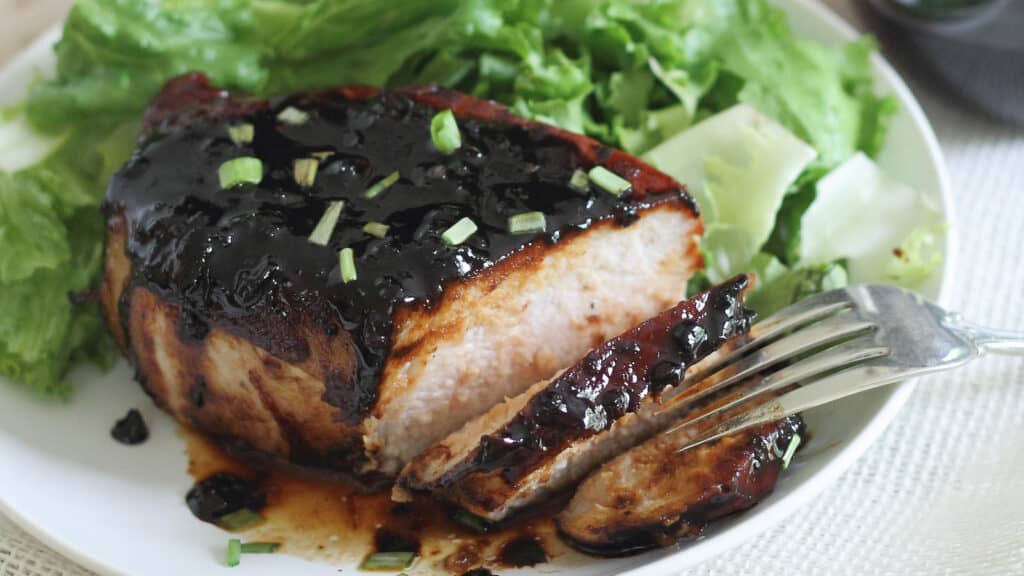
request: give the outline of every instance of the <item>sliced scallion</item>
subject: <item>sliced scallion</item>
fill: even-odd
[[[218,168],[218,174],[220,185],[222,189],[227,189],[239,184],[246,183],[258,184],[262,180],[263,166],[260,159],[253,157],[239,157],[225,162]]]
[[[441,152],[445,154],[450,154],[457,150],[461,147],[461,135],[454,115],[451,110],[445,110],[436,114],[432,119],[430,128],[432,140],[436,148]]]
[[[263,516],[252,510],[247,508],[243,508],[218,518],[217,523],[224,528],[231,531],[243,530],[263,521]]]
[[[600,188],[616,196],[620,196],[631,188],[631,183],[627,180],[601,166],[594,166],[588,173],[589,179]]]
[[[483,518],[476,515],[460,507],[454,514],[452,518],[457,522],[479,533],[484,533],[489,531],[491,526],[489,522]]]
[[[316,158],[301,158],[295,160],[293,164],[293,176],[294,180],[299,186],[306,187],[312,186],[315,182],[318,170],[319,162]]]
[[[344,201],[332,201],[327,208],[316,226],[308,238],[310,242],[323,246],[328,244],[336,226],[344,206]]]
[[[240,562],[241,552],[241,542],[237,539],[230,539],[228,542],[226,556],[226,562],[227,566],[232,567],[238,566]]]
[[[577,168],[572,175],[569,182],[569,186],[574,189],[583,192],[589,192],[589,178],[586,172],[581,169]]]
[[[546,231],[546,221],[544,212],[534,211],[511,216],[508,220],[508,229],[511,234],[516,235],[537,233]]]
[[[444,242],[451,246],[455,246],[461,244],[479,229],[473,220],[467,217],[463,217],[453,225],[443,232],[441,237]]]
[[[228,126],[228,134],[230,139],[237,145],[250,144],[254,138],[254,126],[248,122],[243,124]]]
[[[249,542],[241,544],[240,551],[243,554],[271,554],[276,552],[280,548],[281,544],[276,542]]]
[[[411,565],[416,555],[416,552],[379,552],[371,554],[364,559],[359,568],[361,570],[394,570],[403,569]]]
[[[400,173],[398,171],[394,171],[383,178],[371,186],[364,194],[367,199],[372,199],[380,195],[384,191],[398,181],[400,177]]]
[[[354,252],[351,247],[346,247],[339,252],[339,261],[341,277],[343,283],[347,283],[357,279],[357,272],[354,257]]]
[[[309,113],[301,110],[292,106],[288,106],[277,114],[277,120],[285,124],[298,126],[304,124],[308,121],[310,116]]]
[[[389,226],[378,222],[369,222],[363,227],[363,231],[367,234],[379,238],[385,238],[389,230]]]
[[[791,440],[782,458],[783,469],[787,469],[797,449],[801,443],[801,439],[800,435],[794,435]]]

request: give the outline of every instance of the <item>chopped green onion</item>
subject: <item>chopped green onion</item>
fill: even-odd
[[[590,180],[599,187],[616,196],[620,196],[631,188],[631,183],[627,180],[601,166],[595,166],[589,171],[588,176]]]
[[[336,226],[344,206],[344,201],[332,201],[309,237],[310,242],[323,246],[328,244]]]
[[[353,248],[347,247],[339,251],[339,259],[342,283],[347,283],[357,279],[357,272],[355,264]]]
[[[462,508],[458,508],[451,519],[479,533],[484,533],[490,531],[491,525],[487,520],[472,513]]]
[[[306,187],[312,186],[315,182],[318,170],[319,160],[312,158],[301,158],[295,160],[293,164],[293,177],[295,181],[299,186]]]
[[[245,529],[263,521],[263,516],[252,510],[247,508],[243,508],[220,517],[216,522],[222,527],[231,531],[236,531]]]
[[[303,111],[291,106],[288,106],[277,115],[277,120],[283,123],[296,126],[305,124],[309,119],[310,116],[308,112]]]
[[[509,217],[508,222],[508,230],[513,235],[537,233],[546,231],[546,220],[543,212],[536,211],[519,214]]]
[[[451,110],[445,110],[436,114],[432,119],[430,129],[433,142],[436,148],[441,152],[445,154],[450,154],[461,147],[461,135],[454,115]]]
[[[478,230],[477,226],[469,217],[463,217],[443,233],[441,237],[444,242],[451,246],[455,246],[461,244]]]
[[[362,228],[365,233],[378,238],[385,238],[389,230],[389,226],[378,222],[369,222]]]
[[[238,566],[240,562],[241,550],[241,542],[237,539],[230,539],[228,542],[226,557],[226,562],[227,566],[232,567]]]
[[[399,180],[401,174],[397,171],[394,171],[374,184],[365,192],[365,196],[368,200],[376,197]]]
[[[791,440],[782,458],[783,469],[787,469],[797,449],[801,443],[801,439],[800,435],[794,435]]]
[[[243,124],[228,126],[228,133],[231,140],[237,145],[248,144],[252,142],[254,138],[254,126],[248,122]]]
[[[253,157],[239,157],[223,163],[218,169],[218,173],[221,189],[227,189],[239,184],[246,183],[258,184],[262,180],[263,166],[260,159]]]
[[[244,554],[271,554],[276,552],[280,548],[281,544],[276,542],[250,542],[241,544],[240,552]]]
[[[359,570],[389,570],[402,569],[411,565],[416,555],[416,552],[377,552],[369,555],[361,564]]]
[[[569,182],[569,186],[572,188],[582,192],[589,192],[589,178],[586,172],[581,169],[577,168],[572,175]]]

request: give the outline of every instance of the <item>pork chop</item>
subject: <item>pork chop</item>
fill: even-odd
[[[517,117],[499,105],[435,87],[415,87],[386,92],[367,87],[347,87],[267,101],[229,94],[195,73],[170,82],[147,111],[139,144],[128,164],[113,177],[107,195],[108,238],[101,301],[108,324],[149,395],[175,418],[219,439],[301,465],[353,475],[365,481],[388,480],[419,452],[481,413],[577,360],[590,348],[678,301],[691,274],[702,265],[696,242],[703,229],[694,204],[680,184],[633,157],[585,137]],[[462,145],[447,155],[431,143],[431,121],[439,110],[454,111]],[[262,172],[223,187],[219,169],[237,158],[257,159]],[[629,183],[626,192],[580,180],[577,173],[601,166]],[[544,229],[513,234],[508,218],[528,211],[544,214]],[[466,217],[478,228],[462,242],[445,242],[445,232]],[[336,201],[344,204],[322,243],[310,239]],[[342,249],[351,248],[353,269],[342,274]],[[306,160],[302,177],[295,161]]]

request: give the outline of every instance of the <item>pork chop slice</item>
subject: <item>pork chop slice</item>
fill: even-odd
[[[653,548],[672,545],[681,540],[698,536],[709,523],[730,514],[752,507],[771,493],[785,465],[784,457],[796,437],[804,432],[803,420],[797,415],[731,435],[681,452],[676,451],[693,437],[694,430],[685,428],[670,434],[661,434],[609,461],[581,483],[567,506],[556,518],[560,533],[573,547],[592,554],[615,556],[637,553]]]
[[[367,481],[391,479],[415,455],[477,415],[577,360],[591,347],[676,303],[701,261],[696,242],[703,229],[693,203],[679,183],[630,156],[585,137],[517,117],[499,105],[430,86],[384,92],[368,87],[347,87],[271,100],[249,99],[212,86],[199,74],[170,82],[147,112],[140,142],[130,161],[112,180],[107,196],[108,239],[101,302],[109,327],[155,401],[180,421],[226,442],[304,466],[350,474]],[[430,123],[440,110],[452,110],[463,142],[452,154],[439,151],[431,140]],[[599,166],[627,182],[628,190],[579,181],[578,174]],[[508,218],[534,211],[544,215],[544,229],[513,232]],[[224,185],[221,168],[239,158],[262,169]],[[445,232],[466,218],[477,228],[460,242],[446,240]],[[323,241],[310,241],[336,202],[341,206]],[[341,275],[342,249],[352,249],[355,277]],[[298,162],[316,167],[308,181],[298,176]]]
[[[754,314],[740,304],[750,279],[741,276],[684,301],[595,348],[578,362],[551,379],[538,382],[524,393],[501,403],[416,457],[403,471],[395,497],[406,498],[404,491],[429,491],[489,521],[500,521],[517,511],[573,484],[601,463],[635,445],[678,418],[680,410],[690,410],[683,403],[672,409],[661,410],[657,400],[664,389],[678,385],[687,369],[707,358],[722,346],[746,333]]]

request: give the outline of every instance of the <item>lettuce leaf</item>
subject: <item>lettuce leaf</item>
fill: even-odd
[[[802,217],[801,265],[815,265],[842,259],[846,260],[851,280],[855,282],[889,281],[913,287],[927,276],[941,260],[938,254],[938,240],[944,226],[941,215],[924,194],[890,177],[865,155],[860,152],[818,181],[816,198]]]
[[[815,151],[779,124],[747,105],[738,105],[697,124],[648,152],[644,158],[682,182],[687,182],[702,211],[707,230],[701,244],[706,255],[707,273],[711,282],[719,282],[746,269],[748,262],[769,237],[775,225],[776,215],[790,186],[816,156]]]

